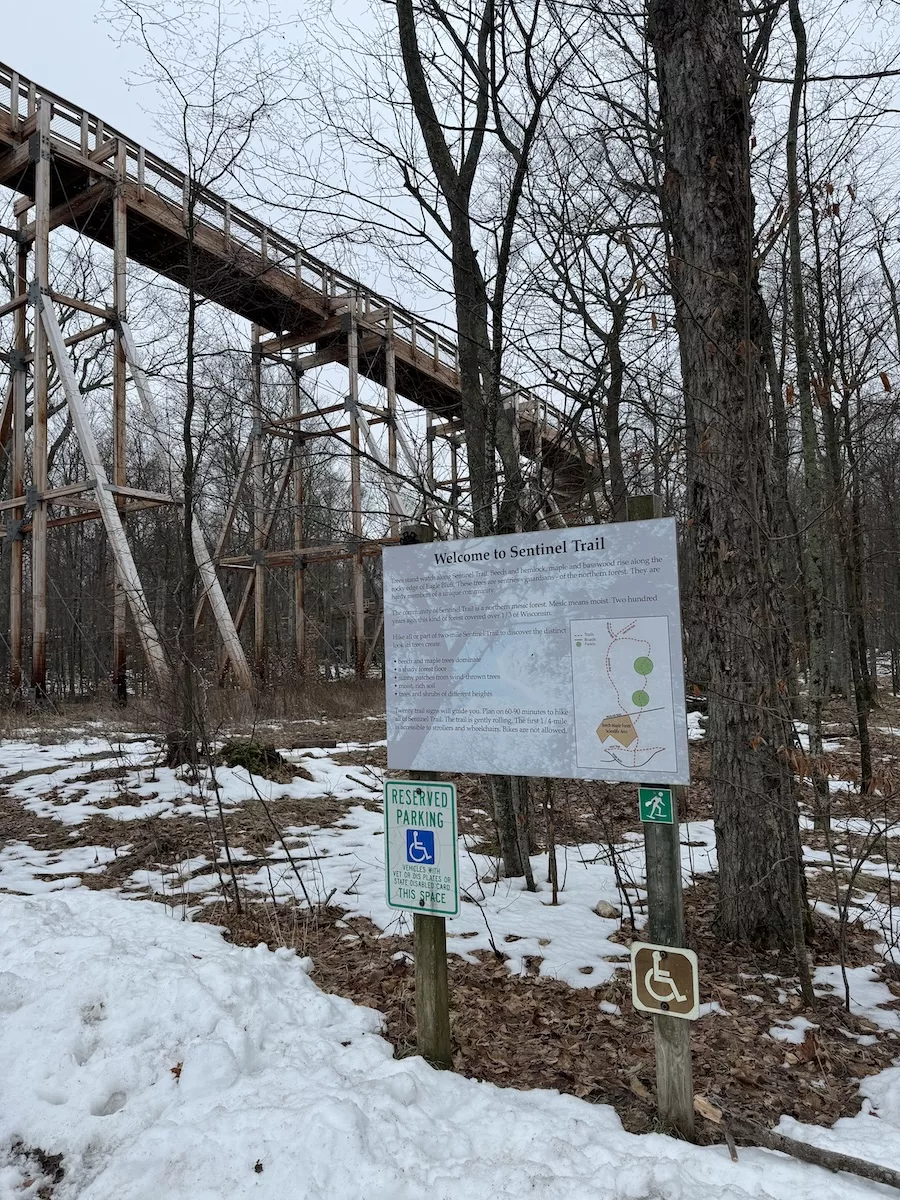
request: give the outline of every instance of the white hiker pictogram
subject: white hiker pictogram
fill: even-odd
[[[645,974],[645,986],[648,993],[660,1003],[685,1002],[687,997],[679,991],[670,973],[659,965],[665,952],[654,950],[652,955],[653,965]],[[660,985],[663,990],[662,994],[654,988],[653,983]]]
[[[652,818],[656,818],[664,814],[666,797],[661,792],[657,792],[654,796],[648,807],[648,815]]]

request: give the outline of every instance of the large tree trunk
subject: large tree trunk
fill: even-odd
[[[656,60],[666,168],[661,200],[670,245],[669,270],[676,312],[686,410],[690,523],[696,561],[695,592],[684,598],[699,619],[695,623],[709,697],[711,768],[719,861],[718,931],[727,939],[791,946],[802,956],[802,896],[796,802],[787,751],[793,737],[786,698],[791,656],[772,530],[772,456],[766,388],[763,311],[754,268],[753,205],[749,175],[749,137],[738,0],[649,0],[648,33]]]

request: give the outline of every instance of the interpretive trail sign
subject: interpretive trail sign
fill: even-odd
[[[668,784],[689,782],[675,520],[656,520],[385,548],[383,553],[388,749],[390,768],[577,778]]]
[[[434,916],[456,916],[459,911],[456,794],[455,784],[414,780],[387,780],[384,785],[385,841],[387,899],[389,906]]]

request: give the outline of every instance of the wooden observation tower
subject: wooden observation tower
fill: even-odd
[[[47,688],[47,540],[53,528],[74,522],[101,520],[108,537],[116,571],[112,673],[115,688],[124,697],[127,611],[159,688],[168,690],[172,672],[131,552],[126,520],[129,511],[178,503],[178,497],[129,487],[126,471],[127,379],[148,412],[154,403],[128,321],[128,263],[138,263],[230,310],[251,323],[252,431],[216,543],[211,551],[195,518],[192,542],[203,590],[195,622],[209,610],[218,627],[227,661],[241,687],[255,688],[265,659],[265,586],[269,569],[292,569],[298,660],[304,657],[304,570],[319,561],[347,561],[352,574],[352,623],[356,672],[365,673],[380,628],[365,616],[363,561],[399,536],[402,522],[424,515],[443,537],[458,533],[466,482],[456,345],[437,329],[321,261],[91,115],[0,63],[0,184],[14,193],[15,226],[0,229],[16,246],[16,293],[0,310],[12,330],[0,357],[9,369],[8,387],[1,390],[0,444],[11,460],[8,498],[0,500],[10,551],[10,646],[12,687]],[[541,396],[510,383],[505,400],[518,431],[521,452],[552,484],[545,520],[562,525],[568,498],[591,490],[595,469],[593,444]],[[295,508],[291,546],[270,545],[278,505],[287,497],[300,506],[299,451],[302,438],[331,438],[335,455],[348,456],[350,540],[331,546],[304,546],[302,521]],[[51,267],[51,237],[63,225],[112,249],[111,305],[93,304],[55,290]],[[69,355],[73,344],[112,331],[111,462],[103,462]],[[56,369],[84,462],[85,476],[48,487],[48,403],[51,363]],[[303,373],[326,363],[340,363],[347,371],[346,398],[333,406],[306,408],[299,381]],[[362,511],[361,464],[364,457],[381,469],[389,508],[387,528],[373,536]],[[276,419],[265,419],[263,364],[284,368],[293,398],[291,409]],[[420,464],[397,416],[401,399],[421,411],[426,433],[426,462]],[[252,491],[252,543],[239,551],[227,546],[242,489]],[[293,447],[278,479],[274,505],[264,491],[265,458],[274,438]],[[247,573],[236,613],[231,613],[218,573],[233,568]],[[30,541],[31,646],[27,667],[23,615],[26,538]],[[67,338],[60,329],[58,306],[82,310],[92,323]],[[449,448],[450,479],[435,479],[433,446],[440,440]],[[420,513],[411,512],[401,486],[414,481],[423,499]],[[379,403],[360,400],[360,376],[378,385]],[[252,655],[245,650],[240,629],[253,611]]]

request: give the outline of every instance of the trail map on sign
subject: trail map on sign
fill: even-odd
[[[671,680],[668,620],[666,616],[642,616],[631,619],[609,620],[572,620],[570,625],[577,766],[594,769],[605,766],[670,772],[676,770],[676,742]]]

